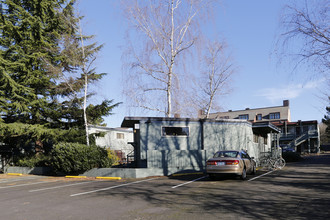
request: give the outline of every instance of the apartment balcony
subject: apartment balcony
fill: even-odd
[[[296,135],[294,134],[286,133],[288,134],[281,133],[280,136],[280,140],[283,141],[290,141],[296,138]]]
[[[290,133],[285,134],[283,133],[280,134],[280,141],[290,141],[295,139],[301,136],[303,136],[309,138],[318,138],[319,134],[318,135],[318,130],[310,130],[308,131],[303,133],[299,135],[294,134]]]

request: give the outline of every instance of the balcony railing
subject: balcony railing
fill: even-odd
[[[301,133],[303,134],[298,135],[291,133],[286,133],[288,134],[282,133],[280,135],[280,140],[292,140],[299,137],[303,135],[308,135],[310,139],[311,138],[317,138],[318,136],[318,131],[316,130],[310,130],[306,132]]]
[[[294,134],[286,133],[288,134],[281,133],[280,136],[280,140],[291,140],[295,139],[296,135]]]

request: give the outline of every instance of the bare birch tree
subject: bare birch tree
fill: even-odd
[[[135,37],[134,43],[128,42],[127,59],[125,64],[129,71],[127,82],[126,92],[130,100],[136,104],[135,106],[162,113],[169,117],[174,114],[173,109],[174,98],[175,100],[174,87],[180,85],[179,77],[182,72],[179,65],[182,65],[184,55],[195,43],[198,38],[199,32],[198,24],[203,13],[207,8],[209,0],[143,0],[122,0],[125,10],[125,15],[135,28],[136,32],[128,37]]]
[[[216,103],[218,96],[229,94],[230,90],[229,82],[236,69],[235,65],[233,63],[230,55],[226,54],[226,43],[215,40],[215,41],[208,43],[205,49],[205,53],[202,62],[202,66],[203,70],[201,79],[197,80],[196,87],[199,87],[200,89],[198,93],[195,97],[196,106],[204,111],[205,117],[208,118],[211,110],[217,107]]]
[[[95,42],[86,46],[84,45],[85,40],[91,40],[95,36],[87,36],[83,35],[81,23],[81,18],[79,15],[75,17],[65,17],[66,21],[73,30],[72,35],[68,35],[63,37],[63,55],[70,57],[70,64],[67,66],[71,66],[67,74],[62,74],[63,85],[68,88],[73,99],[78,101],[80,96],[79,94],[83,89],[83,94],[82,103],[79,103],[83,111],[83,118],[86,137],[86,143],[89,147],[90,144],[89,137],[87,110],[87,102],[90,95],[88,91],[88,84],[101,78],[105,74],[95,74],[95,68],[92,68],[97,54],[101,49],[103,45],[98,46]],[[75,80],[73,76],[76,71],[79,74]]]
[[[289,54],[298,59],[295,63],[295,68],[305,62],[317,69],[324,72],[329,75],[330,63],[329,57],[330,53],[330,20],[329,15],[330,3],[328,0],[306,1],[301,6],[293,5],[287,5],[285,8],[285,12],[282,23],[285,31],[280,35],[278,47],[283,49],[284,53],[279,53],[282,58],[286,55]],[[293,44],[294,46],[289,49]]]
[[[64,70],[52,70],[59,72],[60,80],[58,87],[58,93],[70,97],[70,100],[66,100],[69,106],[79,107],[82,111],[82,116],[84,128],[86,136],[86,144],[90,146],[89,133],[88,127],[90,123],[92,124],[96,124],[101,122],[100,116],[105,115],[103,116],[109,115],[112,108],[117,106],[121,103],[117,103],[111,106],[112,101],[108,100],[103,101],[101,105],[88,105],[88,98],[95,94],[89,91],[89,85],[98,81],[106,74],[104,73],[96,73],[94,65],[98,52],[102,49],[103,45],[99,45],[95,42],[90,42],[94,37],[93,35],[89,36],[84,35],[82,29],[80,16],[72,16],[63,18],[70,25],[67,25],[73,29],[70,35],[62,36],[62,56],[66,58],[66,63],[64,63]]]
[[[85,52],[84,43],[84,38],[82,32],[81,22],[79,18],[79,30],[78,28],[80,41],[81,48],[82,60],[83,60],[81,69],[84,76],[84,90],[83,109],[84,121],[86,136],[86,143],[88,146],[90,145],[89,138],[88,122],[87,117],[87,104],[88,86],[88,69],[86,69],[86,62],[88,62]],[[94,56],[93,58],[90,62],[91,65],[94,62],[95,58]]]

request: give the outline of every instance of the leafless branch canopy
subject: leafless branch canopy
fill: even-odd
[[[327,0],[320,0],[316,1],[305,1],[304,7],[300,7],[291,5],[286,6],[285,15],[283,18],[282,24],[286,30],[280,37],[280,42],[282,42],[282,47],[285,48],[285,53],[290,52],[286,50],[288,45],[293,45],[299,48],[298,51],[294,51],[294,55],[299,58],[296,64],[297,66],[304,62],[306,62],[320,70],[325,71],[326,74],[329,74],[330,62],[329,58],[330,52],[330,18],[329,20],[330,12],[329,10],[330,6],[330,2]],[[297,44],[297,42],[302,42],[302,44]]]
[[[236,69],[232,61],[230,56],[226,52],[226,46],[225,42],[220,42],[216,40],[216,41],[209,43],[206,48],[204,57],[202,65],[203,67],[202,77],[199,79],[197,84],[201,90],[200,95],[195,97],[195,102],[199,103],[197,106],[201,109],[205,110],[206,117],[208,118],[210,111],[216,107],[216,98],[222,95],[227,94],[230,90],[229,84],[231,77],[234,73]]]
[[[193,46],[199,34],[198,24],[201,11],[206,7],[209,0],[122,0],[125,10],[125,14],[136,32],[129,34],[130,39],[127,44],[126,62],[125,65],[130,70],[127,79],[127,86],[125,90],[138,107],[165,113],[166,117],[173,115],[173,105],[175,85],[174,80],[180,73],[179,69],[181,64],[179,60],[182,54]]]

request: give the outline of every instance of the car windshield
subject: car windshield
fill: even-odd
[[[236,151],[220,151],[216,153],[215,153],[214,157],[231,157],[236,158],[238,154],[238,152]]]

